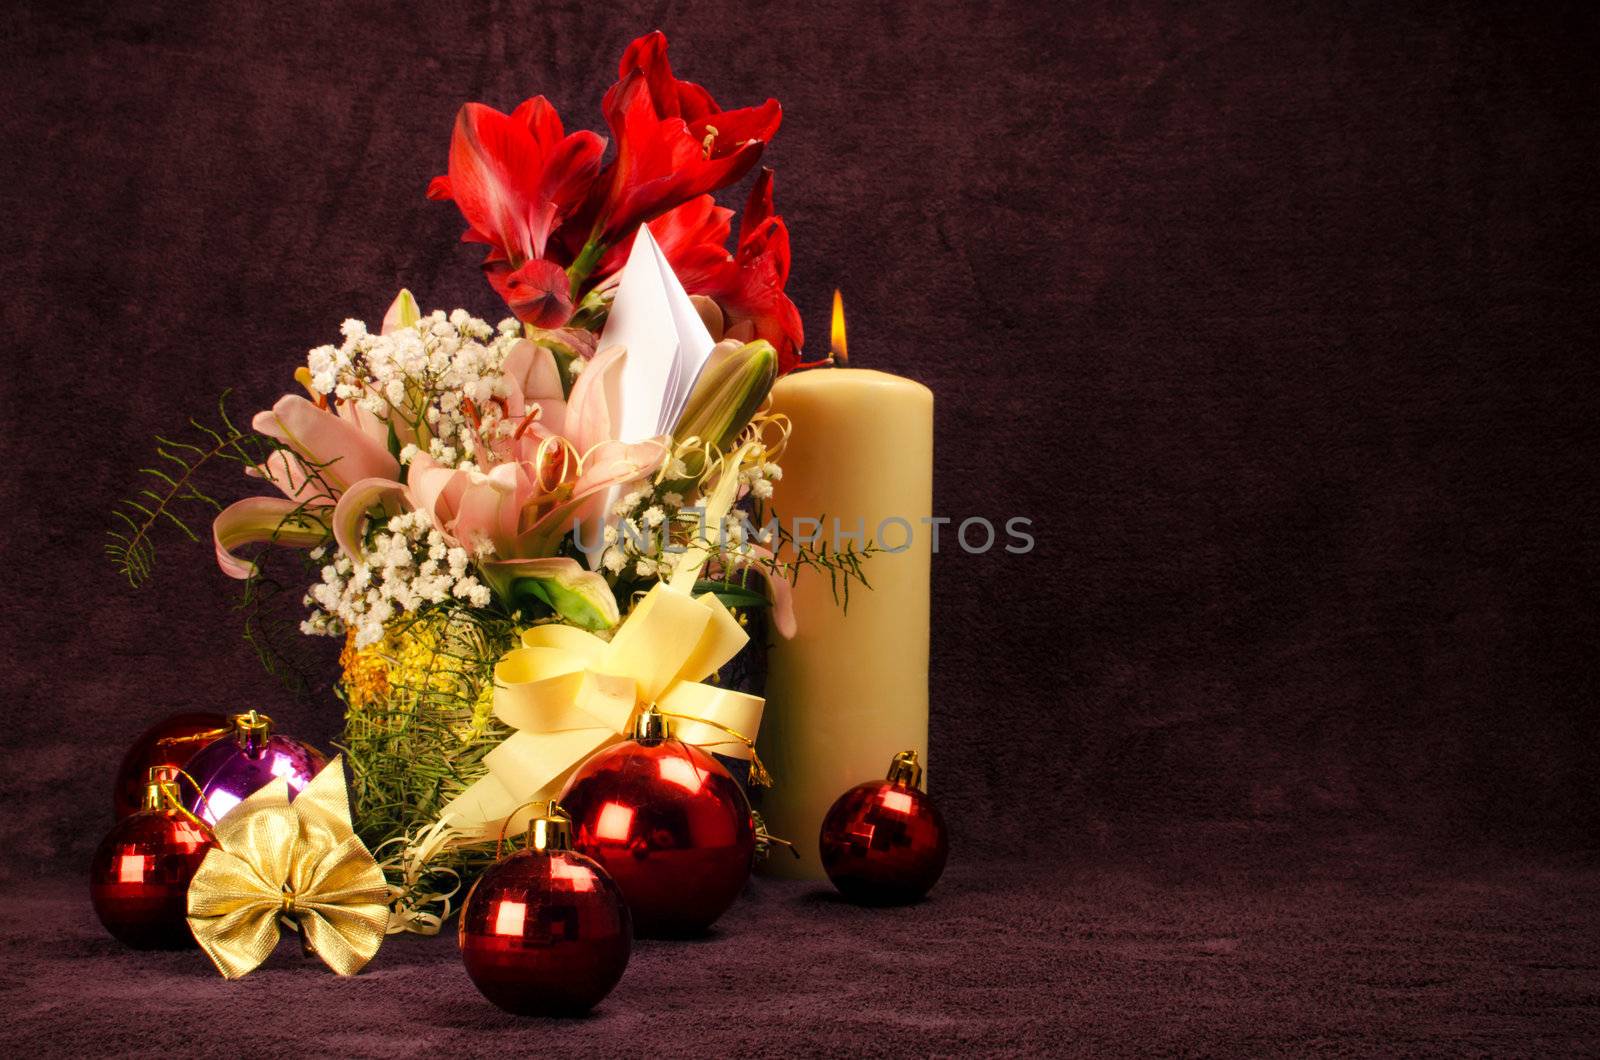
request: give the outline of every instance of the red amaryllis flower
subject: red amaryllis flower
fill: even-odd
[[[601,237],[608,241],[683,203],[736,182],[755,164],[765,144],[781,123],[781,106],[771,98],[759,106],[725,112],[702,86],[675,79],[668,62],[666,38],[658,30],[631,43],[619,63],[619,80],[606,94],[602,107],[617,142],[617,156],[603,174],[597,188],[604,197],[592,205]]]
[[[708,249],[713,250],[726,260],[727,254],[723,248],[730,234],[734,211],[717,205],[711,195],[701,195],[667,212],[647,223],[652,235],[677,272],[681,263]],[[593,275],[598,282],[616,273],[625,265],[638,232],[636,227],[609,249],[600,261]]]
[[[780,375],[789,372],[799,364],[804,331],[798,310],[784,292],[790,268],[790,244],[785,222],[774,212],[772,169],[762,169],[740,219],[737,245],[733,256],[720,246],[703,244],[682,253],[670,263],[690,294],[704,294],[717,302],[728,318],[724,337],[747,341],[766,339],[778,351]]]
[[[555,109],[542,97],[534,97],[507,115],[483,104],[467,103],[458,114],[450,150],[448,175],[435,178],[427,190],[431,199],[454,199],[468,223],[463,241],[487,243],[492,249],[483,266],[491,281],[524,320],[519,304],[550,326],[557,326],[566,316],[551,324],[562,300],[569,315],[571,306],[566,294],[552,300],[553,274],[561,265],[538,261],[544,257],[550,236],[561,220],[585,200],[596,178],[605,141],[593,132],[581,131],[566,135]]]

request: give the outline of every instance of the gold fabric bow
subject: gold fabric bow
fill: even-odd
[[[675,718],[674,735],[686,742],[745,760],[753,753],[741,735],[756,736],[764,704],[763,698],[700,682],[736,655],[750,638],[714,593],[692,596],[692,586],[715,547],[706,532],[719,527],[733,500],[741,451],[734,455],[707,504],[702,532],[680,558],[669,581],[655,583],[607,641],[590,632],[564,625],[541,625],[522,633],[522,646],[505,654],[495,667],[494,715],[516,731],[484,757],[488,773],[447,805],[441,817],[467,841],[489,839],[522,823],[507,817],[530,802],[555,798],[575,767],[598,749],[621,739],[640,710],[652,704]]]
[[[286,781],[276,779],[226,814],[215,826],[217,846],[207,853],[188,890],[188,920],[194,936],[225,978],[236,979],[255,969],[271,954],[280,936],[279,918],[294,921],[310,948],[338,975],[354,975],[374,956],[384,938],[389,916],[387,883],[373,857],[353,832],[342,757],[335,757],[290,803]]]

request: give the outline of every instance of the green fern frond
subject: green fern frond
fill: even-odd
[[[191,418],[189,425],[203,445],[158,435],[156,441],[157,466],[140,467],[139,474],[146,477],[133,495],[116,503],[112,515],[125,526],[109,529],[105,554],[135,589],[147,582],[152,574],[156,557],[155,530],[159,524],[169,523],[194,543],[203,539],[179,509],[198,506],[209,514],[221,510],[222,504],[200,488],[195,476],[208,464],[218,459],[246,466],[258,466],[265,455],[260,437],[236,428],[226,410],[227,390],[219,397],[217,415],[220,429]],[[171,467],[158,463],[165,460]]]
[[[775,555],[782,553],[787,559],[757,560],[759,564],[775,575],[796,583],[803,570],[810,569],[828,576],[834,603],[847,613],[852,582],[870,591],[872,586],[863,569],[864,562],[883,549],[869,541],[863,548],[857,548],[852,541],[844,550],[830,549],[828,541],[800,544],[784,525],[782,519],[774,515],[772,521],[777,522],[777,535],[770,547]],[[826,526],[826,515],[820,521]]]

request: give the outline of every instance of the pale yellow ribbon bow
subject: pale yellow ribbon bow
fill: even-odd
[[[227,979],[237,979],[255,969],[271,954],[279,939],[281,918],[296,921],[307,946],[339,975],[354,975],[375,955],[384,938],[389,917],[389,890],[383,873],[352,828],[342,757],[336,757],[290,802],[286,781],[276,779],[231,810],[214,826],[217,846],[208,852],[188,889],[188,922],[197,941]]]
[[[442,817],[465,840],[491,839],[518,823],[507,818],[531,801],[556,798],[571,772],[589,755],[626,735],[637,712],[653,704],[673,719],[676,738],[743,760],[753,753],[743,736],[756,737],[764,704],[763,698],[700,682],[736,655],[750,638],[714,593],[692,596],[692,587],[713,548],[705,531],[718,532],[738,484],[735,471],[725,471],[708,501],[701,535],[683,553],[669,581],[658,582],[642,597],[608,642],[590,632],[564,625],[539,625],[522,633],[522,646],[505,654],[496,665],[493,710],[500,720],[516,731],[484,757],[488,772],[445,807]],[[726,468],[737,469],[743,451],[729,458]]]

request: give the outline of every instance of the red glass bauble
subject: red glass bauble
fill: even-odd
[[[629,913],[618,887],[595,861],[568,849],[528,849],[509,855],[484,872],[471,889],[461,912],[458,939],[467,973],[482,994],[498,1007],[518,1015],[542,1016],[581,1015],[610,992],[625,971],[632,947]]]
[[[635,933],[641,936],[672,937],[702,933],[734,902],[750,876],[755,844],[750,807],[736,781],[709,753],[675,739],[650,737],[625,741],[600,751],[577,768],[559,800],[573,818],[574,848],[598,861],[615,880],[631,909]]]
[[[921,771],[912,752],[897,756],[888,779],[860,784],[841,795],[826,814],[819,833],[819,856],[830,879],[844,896],[860,904],[887,905],[908,903],[924,896],[941,876],[949,853],[946,827],[936,805],[917,787]]]
[[[185,767],[191,757],[228,728],[228,719],[220,713],[187,712],[173,715],[149,727],[127,751],[116,776],[114,792],[115,810],[118,820],[141,811],[146,782],[151,768],[165,765]]]
[[[189,883],[213,843],[211,836],[178,810],[143,810],[119,821],[99,845],[91,867],[91,899],[96,912],[107,930],[122,943],[138,949],[174,949],[195,946],[187,921],[186,897]]]

